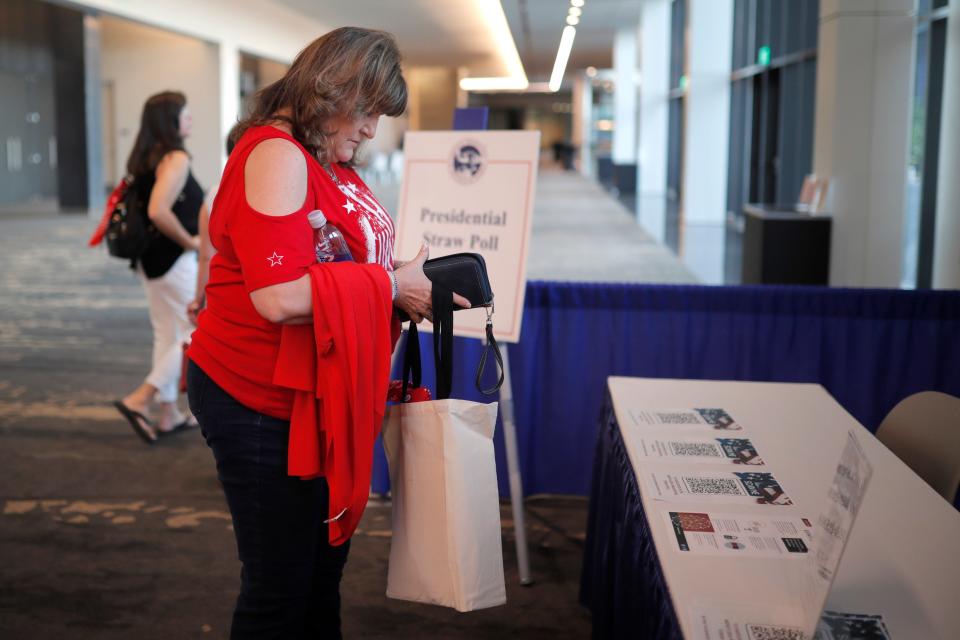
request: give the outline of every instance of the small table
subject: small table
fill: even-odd
[[[679,504],[652,500],[638,482],[637,473],[665,462],[652,462],[631,452],[631,439],[623,435],[630,407],[657,409],[691,407],[723,407],[747,430],[768,466],[794,500],[795,505],[763,507],[815,519],[824,500],[848,430],[854,431],[875,470],[825,608],[845,612],[882,615],[893,640],[909,638],[960,638],[960,514],[860,425],[820,385],[627,378],[611,377],[597,445],[581,589],[581,602],[593,611],[594,638],[691,638],[689,604],[699,599],[734,598],[772,606],[785,605],[783,572],[801,571],[800,565],[774,559],[684,555],[672,546],[662,512],[678,509]],[[749,512],[750,507],[738,505],[708,506],[689,501],[682,506],[683,511]]]

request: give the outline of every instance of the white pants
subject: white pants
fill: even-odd
[[[186,308],[195,295],[197,272],[197,252],[186,250],[161,278],[148,279],[138,267],[138,272],[145,287],[153,333],[152,368],[145,381],[157,389],[157,402],[175,402],[178,396],[183,354],[183,344],[189,341],[193,328],[187,316]]]

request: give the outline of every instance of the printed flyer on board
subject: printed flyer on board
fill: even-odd
[[[670,511],[662,514],[675,542],[677,550],[688,554],[757,557],[783,557],[808,558],[812,539],[812,524],[809,519],[797,517],[776,517],[747,514],[707,513]]]
[[[639,426],[688,428],[701,429],[711,429],[733,431],[741,430],[743,427],[733,419],[727,411],[721,408],[652,409],[629,407],[628,411],[634,425]]]
[[[738,465],[760,466],[765,464],[751,440],[747,438],[672,437],[666,436],[661,437],[644,435],[637,429],[632,429],[624,435],[633,441],[635,452],[642,457],[655,460],[693,462],[707,462]]]
[[[719,472],[707,471],[697,468],[665,471],[661,470],[645,470],[642,475],[652,498],[667,501],[690,501],[749,504],[790,505],[795,504],[772,473],[762,472]]]
[[[694,640],[811,640],[802,630],[803,621],[808,615],[797,605],[778,605],[743,602],[739,603],[695,603],[690,607],[693,636]]]
[[[816,630],[812,637],[803,630],[804,619],[809,617],[808,613],[797,607],[769,605],[752,605],[748,603],[710,604],[695,603],[691,608],[694,640],[893,640],[881,614],[862,614],[824,610],[816,625]]]

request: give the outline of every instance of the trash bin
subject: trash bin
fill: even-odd
[[[824,214],[809,214],[791,206],[756,204],[745,204],[743,208],[745,223],[743,241],[742,284],[788,284],[829,285],[830,252],[832,217]]]

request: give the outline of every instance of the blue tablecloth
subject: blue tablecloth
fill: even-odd
[[[819,383],[860,422],[874,432],[884,416],[899,401],[917,391],[936,390],[960,396],[960,291],[913,291],[814,287],[746,286],[736,287],[528,282],[520,343],[508,345],[513,385],[519,456],[525,494],[548,493],[588,495],[592,473],[589,452],[596,440],[596,420],[608,376]],[[484,400],[472,385],[481,347],[478,339],[456,338],[453,398]],[[508,486],[501,425],[495,434],[500,491],[505,494]],[[433,385],[432,335],[421,334],[425,382]],[[387,491],[388,471],[381,453],[376,460],[374,491]]]
[[[588,523],[581,580],[580,600],[592,613],[594,639],[617,638],[671,640],[683,637],[662,571],[646,516],[642,506],[636,477],[625,448],[608,393],[604,404],[594,457]]]

